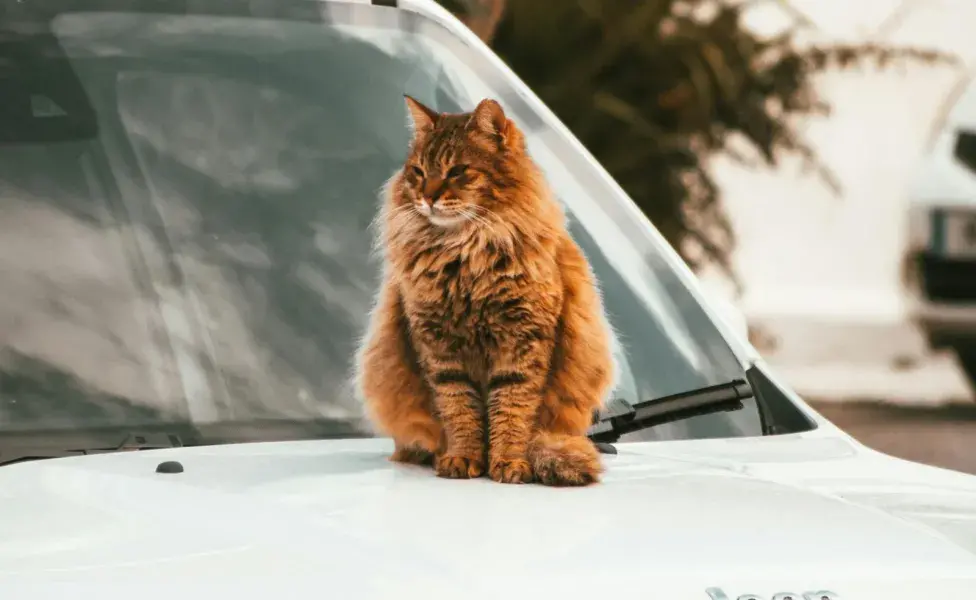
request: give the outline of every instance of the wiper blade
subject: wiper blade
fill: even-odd
[[[113,452],[153,449],[175,448],[184,446],[180,436],[176,432],[154,431],[139,432],[135,431],[116,431],[109,432],[89,432],[44,439],[33,438],[19,443],[14,436],[8,437],[0,447],[0,465],[37,459],[56,458]]]
[[[124,451],[173,448],[234,443],[372,437],[371,433],[346,420],[329,418],[306,419],[261,419],[197,424],[182,422],[131,427],[115,426],[70,430],[45,430],[12,432],[0,431],[0,465],[38,459],[55,458]]]
[[[611,443],[617,441],[623,435],[658,425],[664,423],[700,415],[718,412],[736,410],[743,408],[742,400],[753,397],[754,393],[749,383],[744,380],[734,380],[729,382],[632,404],[617,398],[613,399],[591,427],[587,434],[596,443]]]

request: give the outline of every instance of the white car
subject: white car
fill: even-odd
[[[769,368],[623,191],[528,88],[460,23],[431,1],[193,0],[0,0],[0,87],[0,444],[0,599],[96,598],[100,600],[323,598],[522,599],[833,600],[968,598],[976,583],[976,477],[895,459],[866,448],[819,416]],[[348,375],[378,277],[370,226],[378,205],[377,190],[403,160],[409,134],[403,92],[441,110],[465,110],[486,95],[498,99],[526,132],[530,149],[565,205],[575,236],[594,265],[619,342],[622,382],[590,433],[603,449],[607,473],[597,485],[573,489],[440,479],[429,469],[391,463],[392,442],[367,434]]]
[[[925,334],[932,348],[953,349],[967,378],[976,392],[976,86],[971,78],[966,78],[950,93],[910,187],[908,219],[908,245],[904,265],[905,284],[909,294],[910,316]]]

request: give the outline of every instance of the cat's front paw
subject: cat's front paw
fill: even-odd
[[[496,459],[491,462],[489,473],[490,478],[496,482],[520,484],[525,483],[531,483],[534,478],[532,467],[527,460],[521,459]]]
[[[446,478],[456,479],[479,478],[484,472],[484,463],[480,460],[463,456],[447,454],[436,457],[435,464],[435,471],[438,476]]]

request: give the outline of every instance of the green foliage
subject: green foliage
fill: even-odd
[[[797,14],[794,28],[772,39],[762,39],[743,26],[743,11],[749,4],[706,0],[441,0],[444,5],[468,23],[552,109],[617,180],[693,269],[714,261],[736,280],[728,260],[736,242],[707,166],[709,157],[720,151],[745,162],[749,153],[773,167],[784,153],[799,155],[823,180],[836,189],[836,180],[799,134],[796,117],[827,114],[829,109],[813,89],[813,75],[828,68],[845,68],[871,61],[882,67],[899,58],[932,62],[947,59],[934,52],[863,45],[799,48],[794,41],[798,30],[807,25]]]

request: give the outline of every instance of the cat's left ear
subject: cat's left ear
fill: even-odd
[[[505,114],[500,104],[496,101],[489,98],[484,98],[477,106],[474,110],[472,116],[472,121],[477,128],[486,133],[498,136],[503,143],[509,138],[514,127]]]

